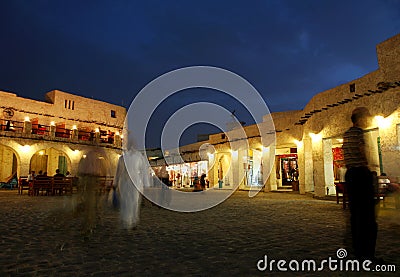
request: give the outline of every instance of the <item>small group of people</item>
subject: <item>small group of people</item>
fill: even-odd
[[[28,176],[27,180],[28,182],[32,182],[35,179],[47,179],[52,176],[48,176],[47,172],[40,170],[37,175],[36,172],[33,170],[32,169],[30,173]],[[71,177],[71,175],[69,171],[68,170],[64,176],[63,172],[62,174],[59,169],[56,169],[56,173],[53,176],[53,177],[58,178]]]
[[[195,178],[194,185],[194,191],[203,191],[207,189],[205,188],[209,186],[209,182],[210,181],[206,180],[206,174],[204,173],[202,173],[201,177],[200,175],[200,180],[196,179]]]

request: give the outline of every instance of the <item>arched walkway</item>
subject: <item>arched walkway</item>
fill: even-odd
[[[46,172],[50,176],[54,175],[57,169],[60,169],[60,172],[64,174],[71,169],[71,161],[67,154],[61,150],[56,149],[52,147],[51,148],[43,149],[36,152],[31,158],[30,163],[29,171],[35,171],[37,174],[39,171]]]

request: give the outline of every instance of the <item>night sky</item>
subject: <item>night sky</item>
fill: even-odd
[[[135,96],[147,83],[166,72],[188,66],[203,65],[220,67],[236,73],[248,80],[262,95],[271,112],[302,109],[313,95],[362,76],[377,69],[376,45],[400,32],[400,1],[304,1],[97,1],[0,1],[0,35],[0,90],[16,93],[20,96],[43,101],[45,92],[55,89],[128,107]],[[235,103],[221,94],[205,90],[191,90],[183,92],[180,96],[165,102],[155,118],[167,117],[177,108],[200,100],[226,104],[228,110],[236,110],[235,115],[249,124],[246,113]],[[212,129],[194,129],[186,134],[185,143],[189,142],[197,133],[206,133]],[[163,120],[153,120],[161,126]],[[157,145],[155,139],[150,145]]]

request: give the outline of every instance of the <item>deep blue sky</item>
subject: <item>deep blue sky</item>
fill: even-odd
[[[303,108],[313,95],[361,76],[377,68],[376,49],[377,44],[400,32],[400,1],[337,1],[174,1],[15,1],[0,2],[0,90],[11,91],[23,97],[43,100],[46,92],[56,89],[121,105],[128,106],[136,94],[150,81],[162,74],[185,66],[206,65],[221,67],[232,71],[244,77],[261,93],[272,112]],[[167,114],[172,107],[186,104],[193,100],[190,93],[171,102],[175,103],[162,109]],[[234,109],[236,104],[232,104],[228,109]]]

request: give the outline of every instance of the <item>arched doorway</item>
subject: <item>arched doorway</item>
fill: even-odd
[[[5,182],[18,172],[18,158],[16,154],[12,148],[4,145],[0,145],[0,163],[1,161],[2,165],[0,168],[0,182]]]
[[[233,172],[231,166],[231,158],[230,153],[225,153],[220,155],[218,159],[217,170],[218,186],[221,187],[228,188],[232,186],[233,184]]]
[[[70,170],[71,166],[71,162],[69,158],[63,151],[53,148],[43,149],[36,152],[32,157],[30,163],[30,171],[34,171],[37,173],[41,171],[44,173],[45,172],[50,176],[54,175],[57,169],[59,169],[61,173],[65,174],[66,172]]]

